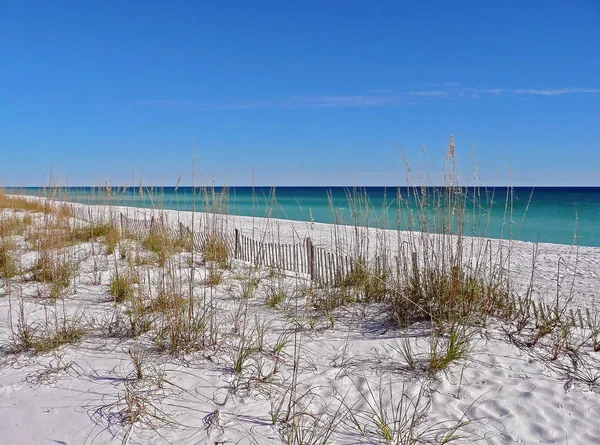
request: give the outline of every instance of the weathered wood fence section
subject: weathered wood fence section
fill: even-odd
[[[234,248],[235,241],[232,235],[223,233],[215,230],[216,231],[203,232],[205,231],[196,232],[193,236],[194,244],[194,250],[203,251],[210,243],[223,245],[226,246],[229,256],[234,257],[235,246]],[[192,233],[191,229],[184,226],[187,230],[181,233]]]
[[[154,233],[166,233],[174,238],[193,237],[193,247],[201,252],[209,242],[216,242],[226,246],[231,258],[252,264],[296,273],[309,275],[311,279],[321,284],[336,285],[342,282],[347,275],[353,273],[357,266],[350,256],[334,253],[319,247],[315,247],[311,239],[307,237],[303,243],[286,244],[262,241],[256,240],[243,234],[239,229],[235,229],[232,234],[222,232],[218,230],[202,230],[195,233],[181,221],[176,226],[167,223],[165,219],[152,217],[143,219],[129,218],[122,213],[118,216],[121,232],[138,237],[144,237]]]
[[[132,235],[137,237],[141,237],[148,236],[152,231],[152,227],[154,224],[154,219],[136,219],[127,217],[121,213],[120,216],[120,225],[121,231],[125,234]]]
[[[287,244],[274,243],[256,240],[243,234],[239,229],[234,229],[232,234],[208,228],[194,232],[187,226],[181,222],[177,224],[169,224],[166,218],[154,217],[139,219],[127,217],[122,212],[117,216],[113,213],[95,213],[85,208],[75,207],[73,213],[76,218],[92,222],[111,219],[115,223],[120,224],[121,232],[144,238],[153,233],[166,233],[175,238],[193,238],[194,249],[201,251],[211,242],[218,242],[227,247],[230,257],[253,265],[266,267],[308,275],[312,281],[320,284],[337,286],[342,284],[365,266],[349,255],[331,252],[323,248],[314,246],[311,238],[306,238],[303,243]],[[600,319],[595,311],[593,316],[589,309],[571,309],[566,313],[560,314],[557,307],[540,302],[528,301],[524,305],[514,298],[514,310],[536,319],[538,323],[548,323],[560,319],[575,327],[600,331]],[[376,258],[374,263],[368,265],[368,272],[377,274],[382,271],[390,271],[390,259],[384,255]],[[403,245],[400,254],[411,260],[415,271],[419,269],[417,254]],[[397,256],[396,271],[399,275],[408,271],[400,269],[407,267],[407,262],[402,260],[402,267]]]
[[[312,259],[312,264],[313,270],[311,276],[315,282],[325,284],[338,285],[342,283],[347,277],[355,272],[358,266],[356,262],[348,256],[334,253],[322,248],[313,248]]]
[[[237,229],[234,230],[234,258],[259,266],[269,267],[281,270],[285,270],[298,273],[309,274],[310,272],[309,262],[305,245],[301,243],[291,244],[283,244],[258,241],[244,235]]]

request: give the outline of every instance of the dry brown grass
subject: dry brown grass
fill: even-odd
[[[141,239],[141,246],[154,254],[160,266],[164,266],[169,258],[174,254],[191,249],[190,243],[185,239],[171,236],[166,230],[155,230],[145,237]]]
[[[230,256],[229,249],[222,235],[217,232],[212,232],[207,238],[202,247],[205,261],[213,262],[217,263],[221,267],[227,267],[229,258]]]
[[[119,240],[119,233],[117,228],[111,223],[94,224],[79,226],[75,226],[70,219],[62,219],[57,217],[46,221],[41,227],[36,227],[27,234],[26,239],[32,244],[35,249],[44,251],[49,250],[62,249],[82,243],[91,242],[103,238],[107,246],[108,253],[112,253]]]
[[[37,281],[50,284],[50,297],[55,299],[59,297],[63,290],[67,289],[70,285],[76,271],[76,266],[72,263],[64,256],[52,251],[42,251],[33,267],[33,279]]]
[[[4,237],[18,235],[23,235],[28,227],[32,224],[32,217],[28,215],[22,217],[16,216],[5,216],[0,219],[0,236]]]
[[[15,242],[9,239],[4,239],[0,238],[0,277],[7,280],[19,274],[17,259],[16,261],[15,255],[16,257],[17,246]]]
[[[0,189],[0,209],[9,209],[33,212],[34,213],[43,213],[47,214],[55,212],[56,206],[52,203],[46,200],[41,199],[10,196],[6,194],[4,190]]]
[[[111,281],[109,286],[111,295],[116,303],[121,303],[132,300],[135,294],[135,290],[134,285],[136,280],[131,274],[121,273],[114,276]]]

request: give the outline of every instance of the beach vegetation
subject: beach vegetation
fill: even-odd
[[[229,249],[225,240],[221,233],[214,231],[209,233],[201,248],[202,253],[205,261],[215,263],[220,267],[225,268],[228,266],[229,254]]]
[[[110,292],[113,298],[116,303],[121,303],[132,300],[135,294],[135,290],[134,285],[135,279],[128,274],[124,273],[120,273],[113,276],[109,284]]]
[[[276,308],[285,301],[286,297],[286,292],[282,284],[281,283],[271,286],[267,286],[265,290],[266,292],[266,303],[268,307],[272,308]]]
[[[8,195],[4,189],[0,189],[0,210],[6,209],[23,211],[35,213],[42,213],[46,214],[55,212],[55,207],[52,202],[41,198],[24,197],[18,196]]]
[[[76,269],[76,265],[67,258],[54,252],[46,251],[42,251],[39,255],[32,269],[32,276],[35,281],[50,284],[50,297],[54,299],[58,298],[63,290],[67,289],[70,285],[75,275]]]
[[[44,353],[58,348],[64,345],[76,343],[83,338],[86,333],[81,317],[66,316],[57,314],[56,307],[51,314],[46,316],[45,320],[40,320],[33,323],[28,322],[23,301],[20,300],[17,323],[11,337],[11,353],[18,353],[31,350],[37,353]]]
[[[19,267],[17,259],[17,249],[18,247],[15,241],[5,238],[0,238],[0,277],[8,281],[19,274]]]
[[[214,266],[210,266],[208,270],[205,282],[207,286],[211,287],[215,287],[222,283],[223,279],[223,271]]]
[[[26,229],[31,225],[33,221],[30,215],[21,216],[3,215],[0,218],[0,237],[8,237],[18,235],[23,235]]]
[[[153,421],[158,431],[167,417],[156,401],[175,380],[154,375],[156,357],[177,364],[177,392],[196,401],[206,413],[206,428],[224,428],[219,407],[239,398],[256,404],[286,444],[323,444],[351,438],[354,442],[396,444],[449,443],[468,435],[470,423],[464,415],[433,426],[428,418],[431,383],[455,375],[473,353],[476,336],[488,337],[489,332],[512,343],[571,379],[597,388],[600,384],[593,353],[600,351],[600,320],[592,310],[584,317],[570,303],[538,306],[534,284],[517,292],[511,280],[511,233],[505,243],[469,236],[487,228],[473,225],[472,212],[482,212],[474,220],[485,222],[486,204],[458,182],[452,141],[448,149],[445,183],[442,187],[413,186],[397,190],[398,229],[389,231],[384,215],[370,203],[368,194],[358,188],[347,193],[351,220],[329,226],[331,237],[307,224],[307,231],[317,244],[296,242],[305,264],[281,267],[294,258],[289,242],[276,228],[254,240],[255,254],[248,262],[231,245],[233,232],[228,230],[226,196],[206,190],[204,214],[193,213],[175,222],[170,212],[156,222],[128,221],[113,208],[93,222],[78,218],[70,205],[48,204],[54,210],[0,219],[0,278],[16,286],[7,299],[11,350],[16,353],[32,351],[40,354],[80,340],[88,332],[116,337],[123,351],[114,350],[128,367],[118,402],[110,406],[133,434],[135,425]],[[187,366],[205,366],[218,375],[219,388],[209,381],[210,393],[206,400],[184,384]],[[139,186],[153,213],[164,199],[157,190]],[[96,298],[87,321],[73,314],[80,300]],[[43,295],[49,287],[51,301],[29,297]],[[100,292],[79,292],[81,283]],[[32,274],[19,279],[21,264]],[[534,250],[531,260],[534,276],[537,258]],[[107,185],[102,193],[113,194]]]

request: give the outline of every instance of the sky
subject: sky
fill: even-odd
[[[181,184],[270,185],[399,185],[407,182],[406,159],[415,182],[440,183],[449,136],[454,135],[460,182],[467,184],[510,185],[600,185],[600,4],[597,0],[441,1],[311,1],[167,2],[17,1],[0,1],[0,186],[43,185],[53,177],[65,185],[130,184],[174,185],[181,176]]]

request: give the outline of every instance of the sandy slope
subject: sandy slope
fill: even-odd
[[[2,444],[56,444],[159,443],[192,444],[237,443],[282,444],[280,427],[271,425],[271,415],[292,386],[294,356],[299,357],[295,410],[313,414],[296,417],[308,443],[319,443],[328,424],[336,426],[331,443],[384,443],[375,421],[379,406],[388,417],[408,415],[416,409],[424,415],[418,428],[435,440],[437,429],[466,419],[469,423],[458,431],[463,443],[525,444],[536,443],[579,444],[600,443],[600,354],[587,350],[585,364],[570,372],[568,356],[550,363],[544,350],[520,348],[509,342],[502,326],[493,324],[476,332],[470,354],[430,381],[420,369],[429,347],[428,327],[418,325],[402,331],[388,324],[380,306],[355,305],[335,310],[333,320],[321,317],[312,321],[301,295],[306,280],[260,273],[263,279],[251,299],[242,299],[242,276],[251,276],[242,263],[225,273],[223,283],[213,290],[201,283],[208,270],[199,264],[196,285],[198,298],[208,298],[216,309],[221,338],[218,346],[184,356],[173,357],[156,351],[149,336],[134,339],[107,335],[107,328],[114,320],[115,309],[108,292],[109,277],[114,273],[113,256],[100,265],[101,285],[93,284],[94,265],[88,245],[80,247],[80,274],[60,310],[79,315],[96,327],[81,343],[42,355],[6,353],[11,334],[9,321],[16,322],[16,301],[22,296],[29,320],[41,320],[57,308],[38,298],[39,284],[23,281],[10,298],[0,292],[0,426]],[[540,244],[534,281],[536,296],[553,301],[558,283],[561,302],[572,294],[573,304],[591,308],[597,307],[600,285],[600,249]],[[236,227],[258,239],[264,236],[290,243],[310,236],[318,246],[331,246],[338,230],[329,225],[231,216],[220,221],[206,215],[194,215],[197,225],[222,224],[231,230]],[[531,275],[533,243],[513,242],[511,266],[515,283],[525,289]],[[252,354],[241,374],[232,370],[243,332],[253,339],[261,325],[265,330],[263,353]],[[128,388],[143,400],[146,414],[131,429],[125,421]],[[129,348],[140,348],[146,355],[143,381],[135,381]],[[265,305],[266,296],[273,287],[284,289],[288,297],[275,310]],[[410,370],[400,351],[404,340],[415,350],[416,369]],[[597,384],[569,378],[575,371],[599,376]],[[576,271],[574,286],[566,272],[564,281],[557,278],[559,260],[563,271]],[[190,214],[170,211],[169,218],[190,222]],[[29,251],[21,257],[25,267],[35,261],[35,254]],[[112,210],[140,217],[140,210],[125,208]],[[373,229],[368,232],[373,244],[382,233]],[[258,379],[275,368],[279,370],[267,381]],[[248,315],[245,323],[239,317],[241,307]],[[180,268],[181,277],[187,277],[187,268]],[[285,344],[281,353],[276,354],[277,345]]]

